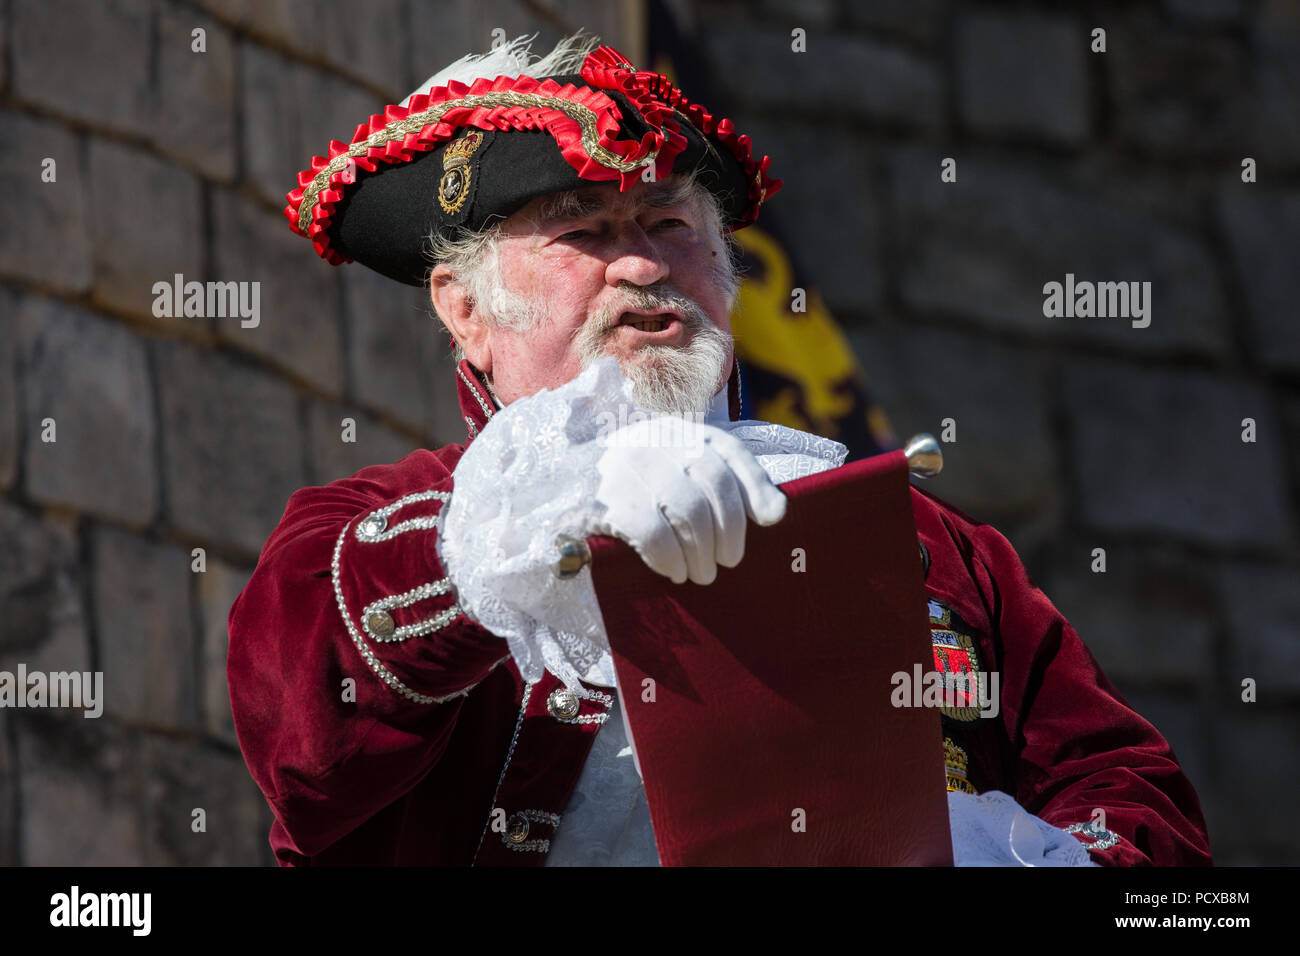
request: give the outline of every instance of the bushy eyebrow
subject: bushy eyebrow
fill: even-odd
[[[602,197],[580,189],[551,195],[545,198],[540,206],[538,217],[540,222],[559,221],[583,218],[597,212],[605,206],[605,201]]]
[[[651,191],[643,202],[647,208],[658,209],[667,208],[688,202],[692,198],[693,188],[691,181],[683,179],[670,182]]]
[[[541,222],[565,221],[584,218],[602,211],[610,204],[605,197],[585,189],[578,189],[546,197],[540,205],[538,217]],[[674,180],[652,188],[639,202],[641,208],[658,210],[675,206],[688,201],[692,198],[692,184],[690,180]]]

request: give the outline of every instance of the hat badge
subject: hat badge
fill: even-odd
[[[438,200],[443,211],[449,215],[459,212],[468,197],[472,171],[470,164],[471,158],[476,150],[483,144],[484,136],[480,131],[469,130],[460,138],[451,142],[444,151],[442,160],[444,171],[438,186]]]

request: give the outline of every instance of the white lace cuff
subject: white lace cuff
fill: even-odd
[[[613,671],[589,568],[569,580],[560,580],[549,570],[559,557],[554,538],[561,533],[584,537],[605,510],[595,502],[600,454],[598,411],[630,402],[629,386],[614,361],[596,363],[564,386],[515,401],[494,414],[454,469],[452,497],[443,508],[438,547],[443,567],[456,588],[460,606],[484,627],[505,639],[525,681],[537,681],[546,668],[578,692],[578,678],[610,687]]]
[[[989,791],[979,796],[951,790],[948,794],[949,816],[955,866],[1096,866],[1085,847],[1071,834],[1044,821],[1021,808],[1010,795],[1000,791]]]
[[[550,569],[560,556],[554,540],[560,533],[583,538],[598,531],[606,509],[595,500],[600,478],[597,465],[608,438],[635,408],[631,385],[613,359],[606,357],[563,386],[518,400],[494,414],[455,468],[452,496],[443,509],[437,547],[443,568],[456,588],[458,604],[476,621],[505,640],[525,680],[536,681],[548,670],[579,694],[579,679],[602,686],[615,686],[614,669],[589,567],[571,579],[557,579]],[[770,423],[709,421],[741,439],[776,483],[842,465],[848,450],[837,442]]]

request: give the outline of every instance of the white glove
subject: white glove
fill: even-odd
[[[597,531],[619,537],[631,545],[651,569],[679,584],[687,580],[704,585],[715,581],[718,566],[735,567],[743,558],[747,517],[766,527],[782,520],[788,502],[741,440],[714,426],[658,417],[629,425],[601,440],[606,447],[597,464],[600,481],[595,500],[607,510]]]
[[[772,482],[789,480],[842,464],[847,449],[835,442],[767,423],[750,422],[698,427],[697,438],[709,437],[709,445],[662,447],[663,418],[621,430],[613,425],[616,411],[634,407],[630,386],[614,358],[604,358],[565,385],[521,399],[496,413],[456,465],[453,495],[443,508],[435,541],[438,557],[466,615],[505,640],[524,679],[537,682],[547,669],[576,690],[580,680],[614,687],[614,668],[590,568],[569,579],[559,579],[550,570],[559,556],[555,536],[611,533],[636,543],[650,565],[678,581],[686,580],[695,564],[696,580],[712,581],[717,565],[734,566],[742,557],[747,514],[766,525],[781,519],[787,502]]]

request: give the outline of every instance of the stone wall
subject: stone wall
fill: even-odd
[[[871,385],[900,435],[956,424],[934,491],[1004,531],[1123,693],[1169,737],[1202,796],[1220,863],[1300,861],[1300,840],[1283,811],[1300,700],[1297,497],[1300,461],[1300,336],[1289,328],[1300,288],[1288,257],[1300,228],[1300,27],[1293,3],[1198,0],[1129,3],[783,2],[674,4],[708,55],[719,93],[788,186],[763,214],[782,221],[858,350]],[[641,43],[632,3],[382,0],[359,7],[330,0],[12,0],[0,5],[0,317],[0,530],[0,670],[104,671],[105,709],[98,721],[68,711],[0,710],[0,863],[267,863],[269,814],[235,746],[224,676],[226,615],[292,490],[464,437],[444,348],[422,297],[356,267],[329,269],[283,221],[284,194],[309,158],[458,55],[536,29],[540,47],[580,24],[629,51]],[[1082,279],[1151,281],[1152,323],[1043,317],[1042,285],[1072,273]],[[260,283],[260,320],[157,316],[153,285],[175,277]],[[956,158],[957,182],[940,182],[941,158]],[[1241,702],[1242,678],[1258,680],[1258,702]],[[1088,49],[1095,26],[1107,29],[1107,52]],[[1242,183],[1242,158],[1257,160],[1258,182]],[[1092,572],[1093,548],[1106,549],[1106,573]],[[1240,440],[1245,417],[1256,420],[1256,441]],[[805,53],[791,50],[794,29],[804,29]]]
[[[0,709],[0,864],[269,864],[269,812],[236,747],[225,678],[226,616],[293,490],[401,457],[413,448],[464,440],[450,362],[423,295],[357,268],[332,269],[288,229],[282,210],[296,173],[335,139],[350,139],[355,123],[402,97],[449,61],[503,37],[539,32],[538,49],[582,25],[624,47],[641,43],[631,3],[383,0],[360,6],[328,0],[119,0],[18,0],[0,6],[0,176],[0,317],[0,532],[10,546],[0,551],[0,671],[103,671],[104,716],[85,720],[79,712]],[[184,279],[259,282],[259,319],[157,316],[153,285]],[[353,420],[355,442],[344,441],[344,418]],[[204,809],[205,832],[195,832],[195,809]]]
[[[1300,726],[1300,535],[1295,504],[1300,495],[1300,276],[1293,252],[1300,237],[1300,7],[1289,0],[1168,0],[1164,2],[710,1],[674,6],[691,24],[740,129],[749,132],[787,186],[762,213],[786,232],[854,343],[872,388],[900,437],[955,425],[955,441],[944,443],[946,471],[926,487],[1009,536],[1033,577],[1078,630],[1120,692],[1167,736],[1202,798],[1217,862],[1232,864],[1300,862],[1300,839],[1287,817],[1296,726]],[[1146,328],[1122,318],[1045,317],[1043,286],[1070,273],[1084,281],[1150,281],[1153,307]],[[955,159],[956,181],[941,181],[941,161]],[[1255,703],[1242,701],[1245,678],[1257,681]],[[1095,28],[1106,30],[1106,52],[1093,52]],[[1255,160],[1256,182],[1242,182],[1245,158]],[[1105,573],[1092,570],[1097,547],[1105,550]],[[1254,420],[1254,442],[1243,441],[1246,418]]]

